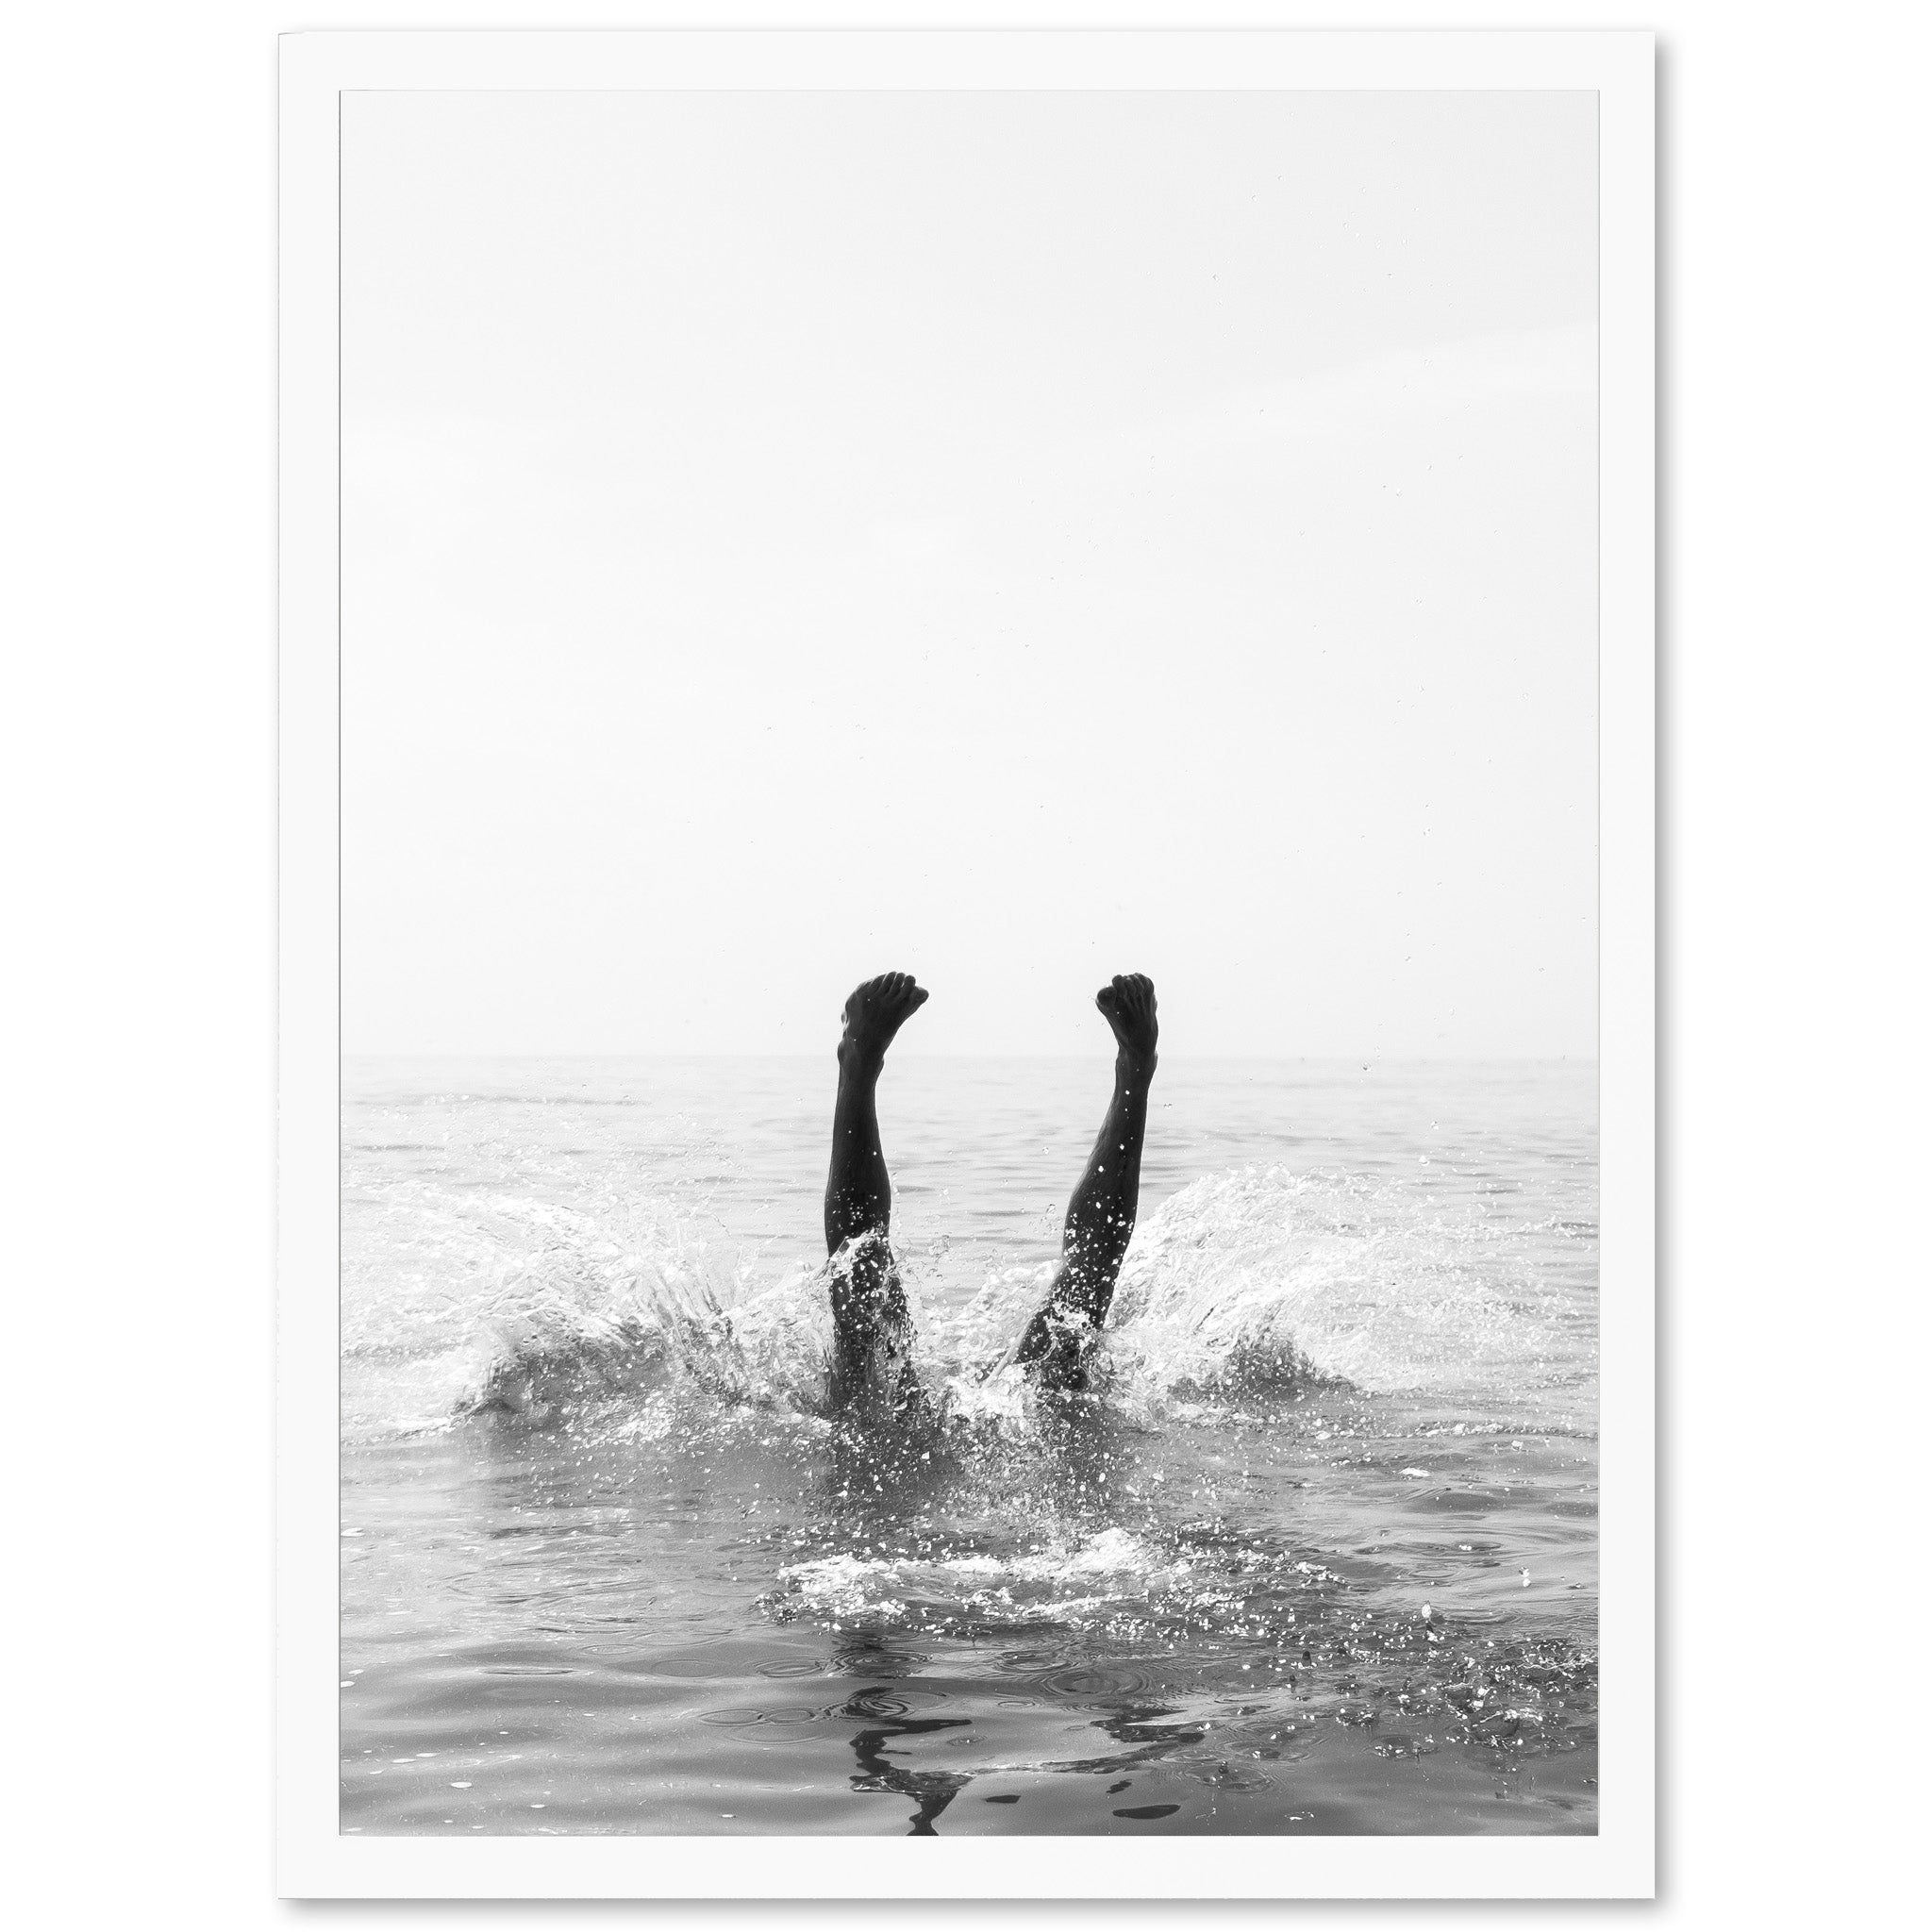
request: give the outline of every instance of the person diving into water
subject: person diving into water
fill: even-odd
[[[908,973],[886,973],[857,987],[844,1007],[830,1170],[824,1201],[834,1335],[830,1394],[838,1407],[872,1401],[901,1411],[921,1401],[910,1360],[911,1319],[890,1243],[891,1187],[879,1137],[875,1091],[887,1051],[903,1024],[930,996]],[[1060,1257],[1047,1298],[1024,1332],[1012,1357],[1047,1390],[1077,1391],[1086,1386],[1086,1364],[1100,1333],[1135,1224],[1148,1091],[1157,1064],[1158,1019],[1154,984],[1143,974],[1116,975],[1094,998],[1117,1042],[1113,1092],[1094,1149],[1068,1204]]]

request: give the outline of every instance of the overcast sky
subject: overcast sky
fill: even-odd
[[[1595,105],[1583,94],[389,94],[345,97],[343,254],[343,1007],[350,1052],[829,1052],[843,994],[864,974],[905,968],[934,991],[904,1049],[959,1053],[1100,1051],[1090,994],[1114,971],[1156,977],[1169,1054],[1593,1056],[1595,1023]]]

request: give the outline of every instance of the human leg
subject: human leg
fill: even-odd
[[[1113,1030],[1117,1044],[1113,1092],[1093,1152],[1068,1205],[1059,1267],[1047,1300],[1023,1336],[1016,1355],[1048,1388],[1075,1389],[1084,1386],[1084,1360],[1103,1324],[1135,1224],[1149,1086],[1157,1064],[1158,1019],[1154,987],[1145,974],[1118,975],[1096,995],[1096,1004]]]
[[[834,1400],[843,1403],[881,1379],[881,1372],[902,1362],[911,1323],[890,1245],[891,1184],[880,1142],[875,1092],[886,1052],[902,1024],[930,996],[905,973],[882,974],[854,990],[844,1008],[831,1160],[823,1212],[828,1254],[834,1258],[831,1288],[835,1345],[833,1368]]]

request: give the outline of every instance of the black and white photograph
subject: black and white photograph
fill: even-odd
[[[1925,1149],[1923,218],[1924,9],[1544,1],[1487,15],[1230,1],[1201,25],[1150,0],[863,0],[841,12],[589,0],[562,24],[501,0],[103,5],[21,12],[8,42],[7,858],[12,1918],[28,1926],[533,1925],[647,1914],[656,1932],[866,1917],[1032,1932],[1067,1919],[1291,1912],[1298,1931],[1470,1916],[1536,1932],[1619,1900],[1672,1930],[1910,1923],[1913,1648]]]
[[[1592,96],[515,95],[351,96],[343,136],[343,1824],[350,1832],[985,1834],[1590,1832],[1595,1824],[1595,103]]]
[[[1591,89],[590,89],[345,88],[340,97],[340,1815],[344,1839],[1592,1839],[1600,1829],[1600,97]]]

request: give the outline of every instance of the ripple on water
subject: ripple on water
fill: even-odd
[[[1140,1696],[1156,1681],[1150,1672],[1124,1662],[1090,1665],[1055,1671],[1037,1680],[1038,1688],[1050,1695],[1080,1703]]]
[[[756,1725],[780,1726],[814,1724],[832,1714],[825,1707],[796,1706],[773,1708],[750,1707],[730,1707],[700,1713],[700,1721],[706,1724],[729,1727],[746,1727]]]
[[[856,1693],[838,1707],[836,1715],[880,1719],[907,1717],[918,1708],[952,1701],[950,1693],[942,1690],[895,1682],[891,1687],[873,1687]]]

